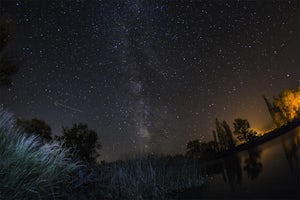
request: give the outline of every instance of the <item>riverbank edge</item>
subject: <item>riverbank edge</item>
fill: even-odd
[[[287,133],[292,130],[300,126],[300,118],[295,118],[295,119],[282,126],[275,129],[266,133],[262,136],[256,138],[251,141],[237,146],[231,149],[220,153],[215,157],[205,161],[210,161],[222,158],[239,152],[253,148],[259,145],[269,141]]]

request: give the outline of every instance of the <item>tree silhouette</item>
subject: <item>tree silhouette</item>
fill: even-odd
[[[18,118],[16,121],[16,126],[21,128],[25,130],[23,131],[28,134],[34,134],[38,136],[42,139],[43,142],[48,142],[52,139],[51,134],[51,127],[48,125],[47,125],[45,121],[35,118],[34,118],[30,120],[26,120]]]
[[[187,146],[187,154],[189,155],[193,155],[193,156],[200,153],[201,149],[201,145],[199,140],[192,140],[194,141],[189,141],[186,146]]]
[[[63,135],[59,139],[63,141],[63,142],[66,147],[71,149],[71,151],[78,159],[91,162],[95,162],[97,158],[99,155],[98,151],[101,147],[101,146],[98,140],[98,136],[96,132],[88,128],[87,124],[84,124],[80,123],[78,124],[74,124],[72,128],[63,128]]]
[[[218,145],[218,151],[221,151],[228,150],[234,147],[235,145],[235,141],[234,141],[232,132],[229,126],[225,120],[222,122],[220,122],[216,117],[215,125],[216,123],[216,131],[213,131],[213,136],[216,143],[217,141]]]
[[[265,102],[268,108],[268,110],[270,114],[273,121],[277,127],[278,127],[282,126],[285,122],[285,120],[282,114],[282,113],[279,108],[274,105],[274,103],[271,103],[264,95],[263,97]]]
[[[237,120],[236,118],[233,124],[234,126],[234,133],[240,141],[243,141],[248,142],[256,137],[256,132],[250,129],[250,125],[248,121],[249,120],[238,118]]]
[[[11,32],[12,23],[11,19],[10,19],[6,17],[2,17],[1,19],[0,17],[0,86],[7,85],[5,86],[9,86],[12,84],[11,77],[13,75],[18,72],[19,68],[15,61],[12,57],[8,56],[8,53],[6,52],[6,48],[11,40],[12,39]]]

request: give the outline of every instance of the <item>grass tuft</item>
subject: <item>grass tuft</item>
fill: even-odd
[[[201,187],[204,183],[206,178],[201,172],[196,162],[182,158],[178,159],[170,157],[154,156],[145,156],[130,160],[122,161],[101,165],[94,171],[95,177],[98,177],[98,181],[94,181],[94,186],[97,190],[93,198],[101,196],[105,199],[128,199],[133,200],[137,199],[141,200],[148,199],[167,199],[170,195],[175,194],[192,187]]]
[[[72,162],[68,156],[68,152],[62,148],[59,144],[54,143],[42,145],[36,136],[26,136],[14,128],[14,119],[12,115],[4,111],[0,111],[0,199],[56,199],[66,197],[72,186],[72,174],[79,167],[78,163]]]

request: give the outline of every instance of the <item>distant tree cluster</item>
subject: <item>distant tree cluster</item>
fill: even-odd
[[[248,120],[246,119],[237,118],[236,120],[235,118],[233,125],[234,129],[233,132],[230,128],[230,127],[226,121],[220,122],[217,118],[215,123],[216,125],[216,130],[213,131],[213,135],[214,139],[218,144],[218,147],[219,151],[222,151],[231,149],[236,146],[236,143],[235,136],[238,141],[243,142],[248,142],[255,138],[257,134],[256,132],[251,129],[250,130],[250,125]]]
[[[249,120],[245,119],[239,118],[235,119],[233,125],[234,129],[235,130],[231,131],[230,127],[225,120],[220,122],[217,118],[215,122],[217,128],[212,132],[213,134],[214,141],[206,142],[201,142],[198,140],[189,141],[187,144],[187,155],[191,155],[200,158],[215,157],[213,156],[217,154],[232,149],[237,145],[237,141],[245,143],[249,142],[257,137],[257,132],[256,132],[250,128]],[[280,93],[278,97],[273,99],[272,103],[264,96],[263,96],[266,104],[273,120],[275,124],[279,127],[297,118],[300,118],[300,86],[296,89],[286,90]]]
[[[210,158],[214,156],[215,156],[218,151],[218,144],[214,141],[209,141],[208,143],[204,142],[200,142],[199,140],[188,141],[186,148],[187,146],[187,155],[189,156],[196,157],[202,159]]]
[[[267,105],[269,111],[274,123],[279,127],[296,118],[300,118],[300,85],[297,89],[293,90],[286,90],[280,93],[278,98],[274,98],[272,104],[264,95],[264,99]]]
[[[96,132],[88,128],[88,124],[75,124],[70,128],[63,128],[62,132],[62,136],[58,136],[52,137],[51,127],[44,121],[36,118],[30,120],[18,119],[16,121],[16,126],[22,129],[26,134],[38,136],[44,144],[45,143],[50,142],[54,140],[58,141],[63,144],[63,146],[67,148],[72,152],[73,158],[90,162],[95,162],[99,156],[98,152],[101,147],[98,136]]]
[[[8,45],[12,38],[12,20],[9,18],[5,17],[1,17],[0,20],[0,86],[7,85],[5,86],[10,86],[12,83],[11,76],[18,72],[19,68],[19,67],[16,62],[15,59],[8,55],[6,49]]]
[[[233,123],[234,131],[231,130],[227,122],[224,119],[221,123],[217,118],[215,122],[216,126],[216,130],[211,133],[213,133],[214,141],[205,142],[201,142],[198,140],[193,140],[188,142],[186,148],[187,146],[187,155],[195,157],[202,159],[213,158],[219,153],[233,149],[236,145],[236,139],[241,142],[248,142],[255,138],[257,134],[255,131],[251,130],[249,122],[246,119],[236,118]]]

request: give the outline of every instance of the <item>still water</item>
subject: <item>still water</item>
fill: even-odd
[[[187,191],[183,194],[182,198],[199,198],[203,199],[210,198],[219,198],[223,199],[234,198],[257,198],[261,199],[270,198],[293,199],[300,199],[300,126],[281,136],[256,147],[249,150],[238,153],[232,156],[217,160],[206,164],[204,168],[210,176],[208,183],[202,189],[194,189]]]

